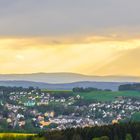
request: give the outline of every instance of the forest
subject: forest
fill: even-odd
[[[140,91],[140,83],[134,83],[132,84],[128,84],[120,85],[119,87],[119,91]]]

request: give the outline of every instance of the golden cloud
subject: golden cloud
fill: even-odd
[[[111,74],[111,75],[119,73],[122,69],[115,60],[125,53],[129,50],[134,50],[135,48],[139,48],[140,44],[140,38],[122,38],[115,35],[111,35],[109,36],[97,36],[77,37],[73,38],[67,37],[62,37],[55,39],[56,38],[41,37],[19,38],[0,38],[0,64],[1,66],[0,73],[19,73],[42,72],[72,72],[88,74],[99,74],[97,75]],[[103,66],[109,64],[110,69],[115,63],[119,66],[117,69],[112,71],[108,70]],[[118,61],[122,61],[119,58]]]

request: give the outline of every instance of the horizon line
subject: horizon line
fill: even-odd
[[[94,75],[81,73],[71,72],[30,72],[28,73],[0,73],[0,75],[25,75],[38,74],[73,74],[86,76],[90,76],[103,77],[112,77],[110,76],[119,77],[140,77],[140,75]]]

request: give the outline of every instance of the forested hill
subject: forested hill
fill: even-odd
[[[61,83],[70,83],[82,81],[89,81],[94,82],[92,81],[101,82],[140,82],[140,77],[132,76],[102,76],[86,75],[74,73],[67,73],[61,72],[63,73],[39,73],[23,74],[0,74],[0,80],[3,81],[32,81],[37,82],[54,83],[60,84]]]
[[[126,83],[118,82],[91,82],[87,81],[77,82],[70,83],[58,84],[53,84],[40,82],[26,81],[0,81],[0,86],[12,86],[28,88],[30,86],[34,87],[38,87],[42,89],[57,90],[71,90],[75,87],[92,87],[100,89],[109,89],[113,91],[117,91],[119,86],[123,84],[124,84]]]

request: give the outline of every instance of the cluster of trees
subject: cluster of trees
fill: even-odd
[[[123,123],[121,124],[110,125],[104,126],[96,126],[91,128],[89,127],[85,128],[69,129],[64,130],[60,131],[48,131],[45,133],[39,135],[47,140],[140,140],[140,123],[129,123],[127,124]]]
[[[58,91],[56,92],[52,92],[51,95],[52,96],[56,98],[65,98],[66,99],[72,96],[73,96],[73,92],[71,91]]]
[[[104,89],[104,90],[92,87],[82,88],[84,87],[75,87],[74,89],[73,87],[73,92],[86,92],[99,91],[112,91],[109,89]]]
[[[103,136],[101,137],[94,138],[91,140],[110,140],[108,136]],[[132,135],[128,133],[127,135],[126,133],[125,140],[133,140]],[[116,136],[115,135],[114,140],[118,140],[118,137]]]
[[[119,91],[129,91],[127,90],[136,91],[140,91],[140,83],[136,83],[132,84],[128,84],[120,85],[119,87]]]
[[[39,133],[38,135],[34,136],[25,136],[27,137],[20,135],[21,136],[5,135],[4,137],[0,137],[0,140],[140,140],[140,123],[126,123],[128,124],[123,123],[121,124],[110,125],[104,126],[99,126],[83,128],[78,128],[76,129],[72,128],[64,130],[58,131],[50,131]]]
[[[22,87],[10,87],[6,86],[8,87],[4,86],[0,86],[0,92],[1,94],[4,93],[19,92],[23,92],[21,91],[29,92],[35,89],[35,88],[33,87],[24,88]],[[36,88],[36,90],[39,90],[40,92],[40,89]]]

